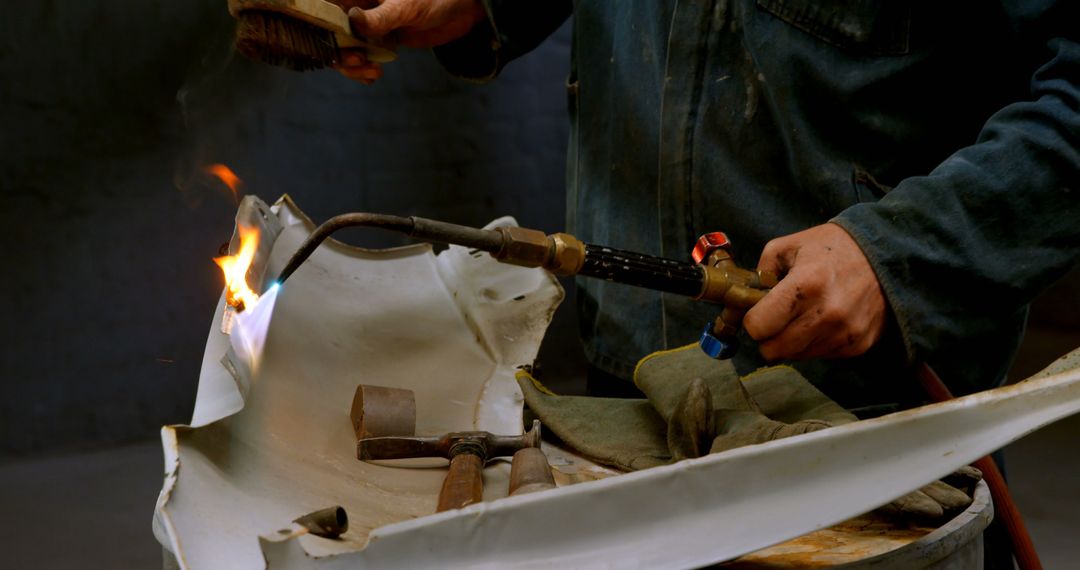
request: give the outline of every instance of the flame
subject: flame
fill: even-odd
[[[230,343],[234,349],[237,357],[245,361],[251,374],[257,374],[265,351],[268,334],[279,288],[279,284],[273,284],[261,297],[256,305],[242,312],[237,313],[234,320],[234,326],[230,334]]]
[[[217,163],[208,166],[204,168],[204,172],[220,179],[229,189],[232,193],[235,202],[239,202],[239,189],[242,184],[242,180],[227,166],[223,164]]]
[[[246,281],[246,274],[253,260],[260,234],[256,228],[240,224],[238,230],[241,244],[239,252],[235,255],[214,258],[215,262],[222,268],[225,276],[227,290],[226,299],[227,303],[242,312],[245,307],[252,307],[259,300],[259,295],[250,288]]]

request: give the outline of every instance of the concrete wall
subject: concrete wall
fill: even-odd
[[[0,37],[0,203],[4,316],[0,320],[0,458],[47,450],[154,437],[160,425],[189,419],[205,337],[223,279],[211,259],[231,233],[235,199],[201,169],[210,163],[229,164],[245,182],[242,190],[270,201],[287,192],[316,220],[355,209],[421,215],[479,225],[499,215],[514,214],[523,225],[560,230],[564,214],[563,172],[566,135],[564,78],[568,67],[569,27],[486,87],[449,78],[427,52],[404,53],[374,88],[355,84],[330,71],[300,74],[247,61],[231,51],[232,22],[224,0],[160,1],[91,0],[79,3],[42,1],[6,13]],[[561,311],[559,352],[577,349],[570,311]],[[355,232],[344,239],[370,246],[396,245],[397,237]]]

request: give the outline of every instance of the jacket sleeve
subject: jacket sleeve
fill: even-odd
[[[905,179],[878,202],[854,205],[832,219],[855,238],[874,268],[894,312],[910,359],[920,360],[964,337],[993,334],[1005,319],[1022,311],[1032,298],[1080,260],[1080,26],[1075,1],[1074,0],[1015,2],[1015,7],[1006,6],[1021,44],[1032,53],[1030,99],[1009,104],[988,118],[974,144],[957,151],[927,175]]]
[[[488,22],[479,24],[465,37],[434,49],[437,59],[452,74],[462,78],[480,82],[488,81],[497,76],[508,62],[532,50],[562,25],[570,16],[573,8],[571,0],[482,0],[488,15]]]

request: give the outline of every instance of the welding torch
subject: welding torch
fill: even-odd
[[[707,233],[698,239],[691,253],[693,262],[676,260],[586,243],[567,233],[546,234],[537,230],[518,227],[501,227],[487,230],[418,217],[408,217],[371,213],[350,213],[333,217],[317,228],[290,259],[276,281],[281,284],[307,259],[324,240],[339,229],[358,226],[379,228],[399,232],[423,241],[456,245],[488,253],[501,262],[532,268],[541,267],[558,276],[580,275],[689,297],[722,305],[722,309],[714,321],[706,323],[699,342],[703,350],[714,359],[730,359],[738,349],[737,333],[745,313],[766,295],[777,282],[777,275],[767,271],[752,271],[738,267],[731,256],[732,244],[724,232]]]

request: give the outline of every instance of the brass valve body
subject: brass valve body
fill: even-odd
[[[564,233],[553,234],[549,236],[537,230],[518,227],[500,227],[496,230],[503,236],[503,247],[492,255],[501,262],[528,267],[542,267],[557,275],[564,276],[574,275],[581,269],[585,258],[585,245],[572,235]]]

